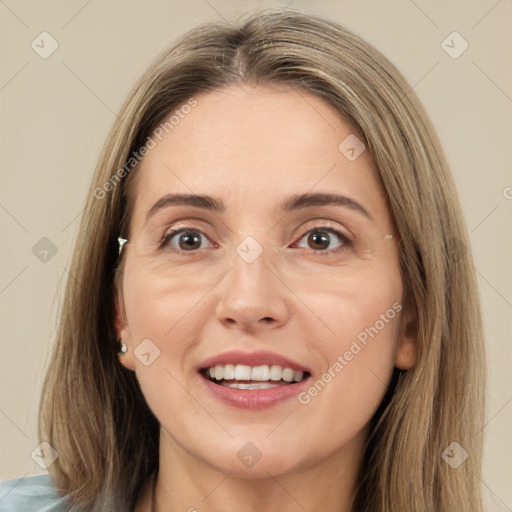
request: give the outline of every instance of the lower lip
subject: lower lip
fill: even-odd
[[[265,389],[249,390],[238,389],[220,385],[213,382],[200,375],[198,376],[204,383],[209,392],[217,399],[229,405],[243,409],[261,409],[274,406],[284,401],[297,396],[305,386],[310,377],[308,377],[297,383],[277,386]]]

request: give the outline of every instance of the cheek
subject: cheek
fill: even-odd
[[[369,427],[372,418],[375,414],[387,391],[394,370],[395,339],[398,321],[396,317],[379,330],[380,323],[375,327],[375,321],[368,327],[361,328],[353,326],[345,331],[351,330],[356,335],[338,336],[334,344],[324,345],[320,348],[327,356],[327,363],[322,372],[314,377],[306,388],[299,395],[295,417],[297,421],[307,423],[309,432],[318,433],[310,438],[316,455],[321,458],[326,457],[347,445]],[[329,431],[327,440],[320,434]],[[348,324],[350,319],[343,323]]]
[[[199,279],[197,275],[183,272],[183,267],[166,273],[156,272],[150,266],[134,265],[130,270],[129,277],[124,284],[124,296],[126,312],[134,344],[142,338],[153,337],[161,343],[168,345],[174,350],[180,346],[176,333],[182,330],[191,323],[191,319],[198,320],[198,312],[202,310],[201,301],[213,278]],[[172,345],[166,342],[173,339]]]
[[[190,354],[197,345],[202,327],[201,319],[204,314],[204,306],[199,302],[204,293],[203,288],[196,280],[183,278],[175,279],[165,278],[149,269],[133,265],[130,269],[129,278],[124,283],[124,299],[134,353],[135,373],[142,392],[150,409],[162,423],[177,429],[185,431],[190,428],[199,427],[204,419],[204,415],[187,391],[183,376],[190,368],[186,366],[191,359]],[[146,365],[138,347],[150,340],[154,345],[148,345],[150,365]]]
[[[299,398],[299,402],[310,409],[311,417],[328,419],[333,422],[334,428],[359,428],[370,419],[384,396],[393,372],[400,328],[402,291],[402,282],[399,272],[382,272],[370,271],[364,276],[348,276],[330,281],[302,291],[304,300],[322,321],[324,335],[311,350],[321,355],[322,363],[311,385]]]
[[[309,327],[314,328],[315,323],[329,342],[330,347],[342,348],[346,342],[354,339],[361,334],[361,338],[365,338],[365,331],[378,323],[377,327],[380,332],[386,326],[383,345],[394,344],[398,327],[397,317],[401,309],[403,289],[399,268],[389,266],[385,268],[369,268],[364,272],[345,271],[336,273],[335,271],[325,275],[304,277],[290,275],[284,278],[292,283],[294,292],[308,308],[312,315],[307,315]]]
[[[183,375],[189,372],[191,356],[200,338],[204,308],[200,301],[205,291],[191,279],[163,279],[143,269],[131,269],[130,277],[124,284],[124,295],[126,311],[134,356],[134,370],[147,403],[159,419],[170,410],[192,411],[190,396],[183,392]]]

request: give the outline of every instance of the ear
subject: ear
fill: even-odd
[[[117,340],[126,344],[128,348],[127,352],[124,354],[119,354],[119,362],[127,369],[134,371],[135,367],[134,362],[133,349],[134,349],[126,316],[122,292],[116,290],[114,295],[115,313],[115,328]]]
[[[395,364],[396,367],[403,370],[408,370],[412,368],[416,365],[418,356],[417,341],[417,324],[418,318],[417,309],[414,301],[412,300],[406,301],[404,310],[401,316],[401,322]]]

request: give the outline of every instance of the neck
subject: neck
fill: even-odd
[[[250,479],[231,470],[222,471],[194,457],[179,446],[166,434],[162,432],[160,447],[160,467],[153,486],[153,478],[149,479],[141,493],[135,512],[198,512],[206,509],[212,512],[269,512],[277,510],[283,512],[335,510],[339,512],[352,512],[352,506],[358,473],[364,449],[366,432],[362,432],[346,446],[317,462],[292,468],[289,471],[273,474],[271,468],[258,478]]]

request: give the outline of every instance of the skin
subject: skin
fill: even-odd
[[[308,367],[315,382],[347,351],[358,334],[374,324],[394,304],[402,304],[403,295],[396,236],[384,193],[368,151],[351,162],[337,149],[341,141],[356,131],[330,106],[311,93],[284,88],[266,88],[243,85],[197,95],[197,106],[149,152],[139,170],[122,282],[117,305],[116,326],[119,338],[129,346],[120,363],[136,372],[144,396],[161,425],[160,469],[156,487],[156,511],[310,511],[329,510],[350,511],[369,422],[383,397],[395,366],[407,370],[417,363],[413,312],[404,306],[352,360],[306,405],[293,398],[264,410],[238,409],[212,398],[196,371],[202,360],[232,349],[247,351],[268,350],[290,358]],[[358,201],[370,214],[372,219],[343,205],[320,206],[282,214],[277,206],[291,195],[310,192],[339,193]],[[224,200],[226,211],[215,213],[189,206],[170,206],[146,220],[146,214],[155,202],[169,192],[208,195]],[[312,229],[326,225],[356,239],[356,248],[321,256],[319,247],[307,241]],[[172,228],[190,227],[204,234],[200,248],[179,253],[159,248],[159,241]],[[264,252],[252,263],[247,263],[235,250],[248,235],[256,239]],[[147,338],[160,350],[160,356],[147,367],[134,354],[135,348]],[[250,441],[263,456],[253,467],[245,467],[236,453]],[[150,511],[150,482],[140,492],[136,512]],[[331,233],[329,251],[339,248],[343,242]],[[179,250],[180,233],[173,238],[174,249]]]

